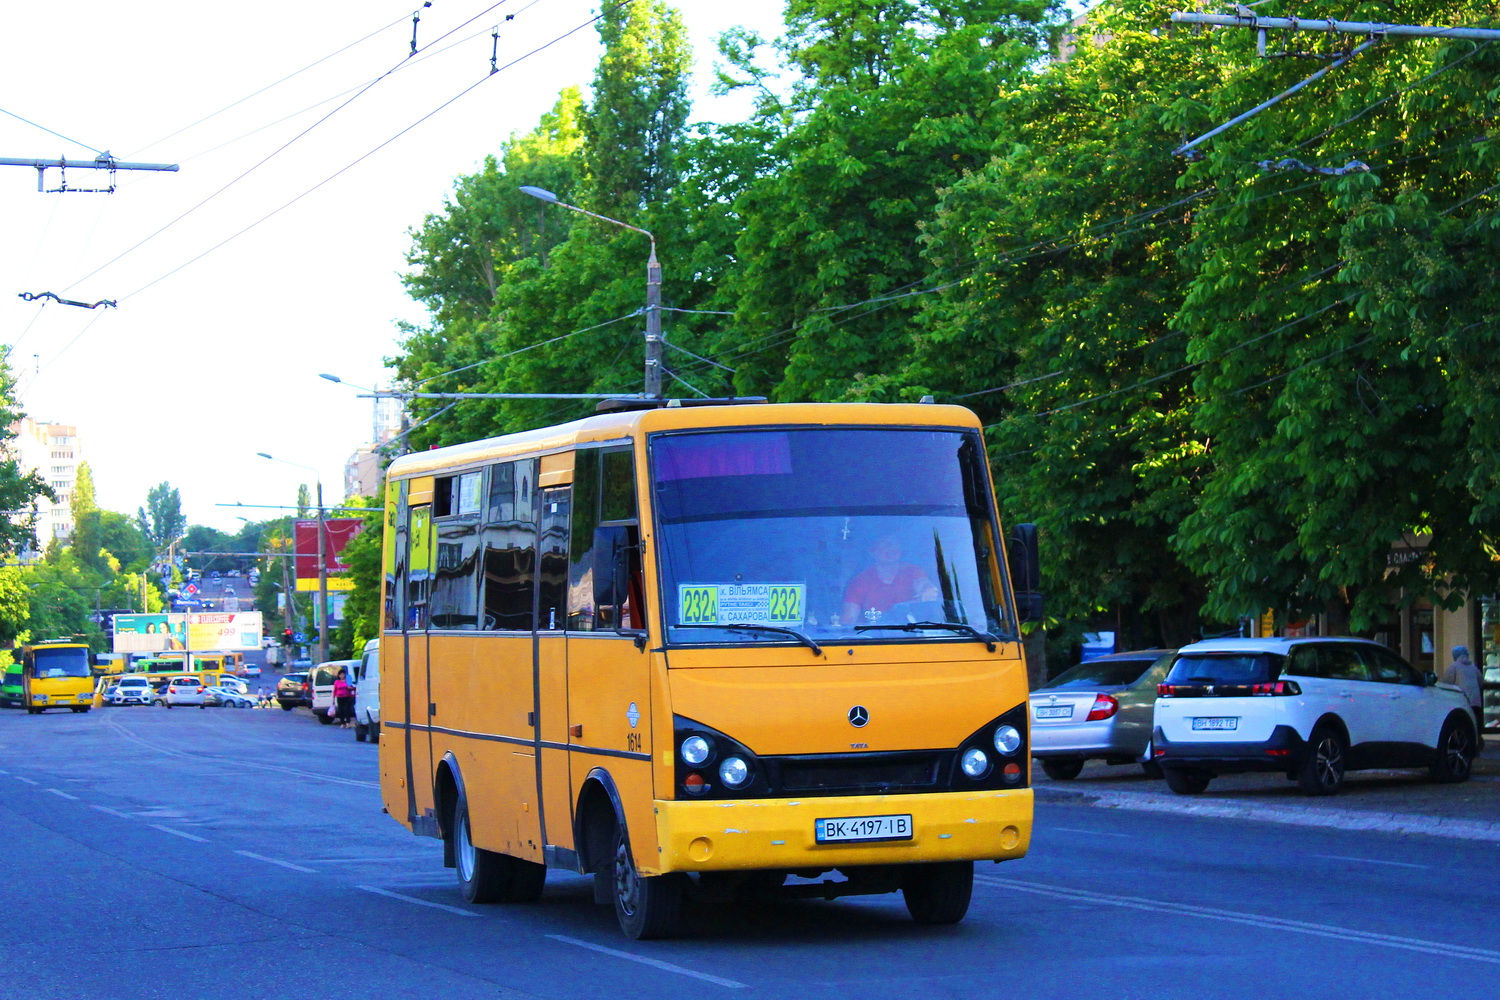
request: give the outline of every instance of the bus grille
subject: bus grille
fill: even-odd
[[[861,754],[774,758],[775,768],[779,773],[773,781],[786,791],[807,794],[831,794],[852,792],[910,791],[935,788],[938,784],[941,766],[952,751],[897,754]]]

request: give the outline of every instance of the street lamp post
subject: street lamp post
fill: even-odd
[[[258,452],[259,457],[315,472],[318,536],[317,558],[318,562],[318,607],[316,617],[319,629],[318,648],[318,663],[328,661],[329,638],[328,631],[327,552],[326,525],[321,476],[316,468],[277,458],[265,452]],[[290,606],[292,596],[289,592],[287,599]]]
[[[645,393],[647,398],[658,399],[662,397],[661,278],[661,268],[657,258],[654,237],[649,231],[609,217],[563,202],[553,193],[545,189],[528,185],[518,188],[521,192],[540,200],[647,236],[650,244],[647,268],[645,349],[644,375]]]

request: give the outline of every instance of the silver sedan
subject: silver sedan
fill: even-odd
[[[1087,759],[1102,759],[1111,764],[1141,763],[1151,777],[1161,776],[1149,755],[1157,686],[1171,665],[1174,650],[1154,649],[1111,654],[1076,665],[1030,693],[1032,756],[1041,762],[1044,772],[1055,781],[1076,778]]]

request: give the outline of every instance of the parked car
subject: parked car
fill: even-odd
[[[169,679],[162,697],[161,703],[170,708],[176,705],[196,705],[204,708],[206,687],[200,677],[182,676]]]
[[[241,672],[243,676],[248,676],[258,677],[262,676],[262,667],[255,664],[247,664],[243,667]]]
[[[1042,770],[1053,780],[1069,780],[1078,776],[1086,760],[1102,759],[1111,764],[1141,763],[1150,776],[1160,777],[1160,771],[1150,757],[1154,705],[1158,687],[1171,664],[1173,650],[1152,649],[1109,654],[1082,662],[1035,689],[1030,695],[1032,756],[1041,762]]]
[[[356,698],[354,706],[356,741],[379,742],[379,639],[372,639],[365,644],[363,655],[353,673],[353,682],[356,686]]]
[[[106,695],[106,702],[111,705],[128,705],[132,704],[147,705],[151,703],[155,693],[147,678],[126,676],[113,684]]]
[[[228,686],[211,686],[206,688],[204,696],[206,704],[221,707],[244,708],[254,708],[258,700],[253,696],[240,689]]]
[[[277,683],[276,698],[283,710],[290,711],[297,706],[311,706],[311,689],[307,673],[288,673]]]
[[[1155,701],[1153,753],[1174,793],[1200,794],[1218,774],[1251,771],[1283,771],[1309,795],[1337,793],[1348,770],[1367,768],[1428,768],[1437,781],[1458,782],[1468,779],[1478,744],[1473,717],[1459,688],[1437,683],[1433,673],[1421,674],[1397,654],[1377,642],[1348,638],[1211,639],[1180,648]]]
[[[362,661],[350,659],[327,661],[319,664],[308,673],[311,684],[311,709],[321,724],[329,724],[333,722],[336,708],[333,697],[333,687],[339,670],[346,671],[346,680],[353,684],[352,677],[355,669]]]

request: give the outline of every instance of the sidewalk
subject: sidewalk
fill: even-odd
[[[1500,843],[1500,737],[1491,734],[1468,782],[1455,785],[1435,784],[1424,771],[1351,771],[1338,795],[1327,797],[1306,797],[1281,774],[1241,774],[1216,777],[1203,794],[1190,796],[1173,794],[1162,781],[1147,779],[1139,765],[1110,765],[1091,761],[1076,780],[1057,782],[1046,777],[1038,763],[1032,773],[1037,801],[1089,805],[1095,807],[1167,812],[1331,828],[1439,836]]]

